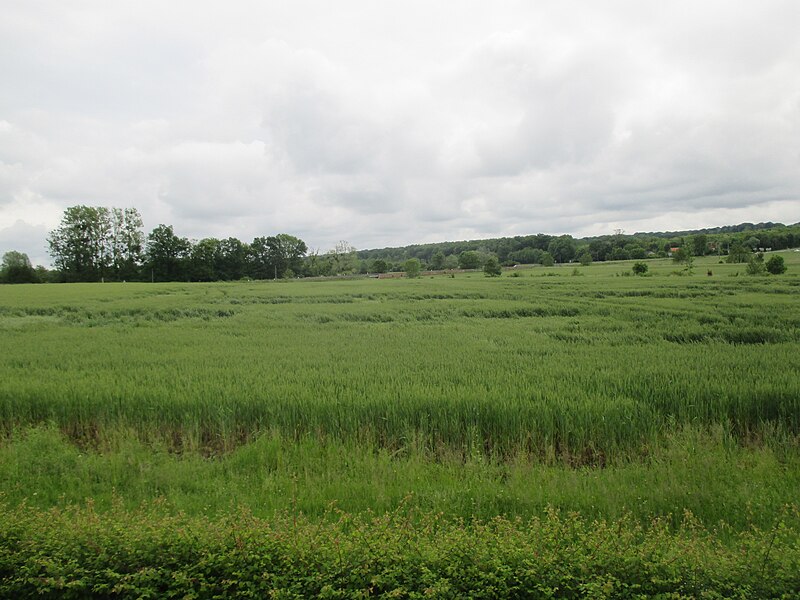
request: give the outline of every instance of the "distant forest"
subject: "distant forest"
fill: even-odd
[[[257,237],[248,243],[232,237],[224,239],[206,238],[197,240],[179,236],[170,225],[161,224],[146,235],[143,230],[143,221],[137,209],[75,206],[66,209],[59,227],[49,233],[48,241],[55,268],[33,267],[26,254],[11,250],[4,253],[0,270],[0,283],[103,281],[219,281],[249,279],[280,279],[368,274],[407,270],[410,260],[421,270],[481,269],[488,262],[509,266],[519,264],[550,265],[575,262],[586,265],[596,262],[667,257],[680,250],[683,255],[696,256],[711,254],[726,256],[730,262],[746,262],[752,253],[800,247],[800,224],[752,223],[680,232],[622,233],[576,239],[569,235],[554,236],[545,234],[426,244],[359,251],[344,240],[325,253],[309,252],[305,241],[286,233]]]
[[[596,261],[660,258],[670,256],[676,248],[682,248],[693,256],[713,254],[727,256],[732,249],[754,252],[770,250],[781,250],[800,246],[800,222],[789,226],[780,223],[767,222],[755,224],[751,223],[679,232],[656,232],[625,234],[621,232],[596,237],[574,238],[569,235],[553,236],[544,234],[416,245],[359,251],[358,258],[367,261],[380,259],[395,264],[415,257],[430,268],[457,268],[459,256],[466,252],[476,253],[483,260],[493,255],[505,266],[516,264],[543,264]]]

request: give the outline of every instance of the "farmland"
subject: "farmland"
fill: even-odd
[[[570,580],[602,586],[601,575],[613,575],[609,595],[619,594],[622,580],[657,577],[645,568],[628,576],[620,564],[656,565],[676,581],[653,590],[691,594],[713,588],[723,595],[752,588],[745,547],[774,575],[769,595],[796,588],[799,556],[797,494],[800,478],[800,253],[786,252],[787,275],[747,276],[744,265],[720,264],[713,256],[698,259],[689,275],[667,260],[651,261],[647,276],[633,276],[630,262],[507,270],[499,279],[472,273],[412,279],[210,283],[21,285],[0,287],[0,490],[0,575],[8,589],[65,592],[70,581],[88,581],[66,567],[57,540],[69,533],[71,553],[85,552],[98,522],[133,532],[106,536],[104,551],[109,557],[133,544],[156,565],[163,532],[197,564],[196,545],[175,532],[188,530],[227,557],[225,530],[238,528],[250,553],[266,547],[323,575],[332,570],[334,540],[344,540],[343,565],[383,543],[406,574],[380,586],[371,570],[351,586],[319,582],[303,590],[339,589],[413,592],[409,572],[444,549],[454,550],[471,538],[515,566],[519,550],[577,561]],[[590,594],[576,582],[573,591],[559,579],[562,597]],[[702,577],[730,569],[720,589]],[[54,575],[27,555],[50,555]],[[570,553],[556,543],[560,539],[591,551]],[[461,570],[472,560],[455,555],[448,567]],[[615,536],[629,540],[624,549],[605,546]],[[705,567],[690,559],[710,555]],[[289,531],[298,543],[279,542]]]

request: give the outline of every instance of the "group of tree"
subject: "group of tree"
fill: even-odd
[[[141,216],[135,208],[124,209],[82,206],[74,206],[65,210],[60,224],[48,237],[50,253],[61,281],[202,281],[285,278],[304,271],[307,249],[306,244],[298,238],[284,233],[273,236],[257,237],[249,244],[232,237],[225,239],[207,238],[192,240],[177,235],[172,226],[161,224],[145,236]]]
[[[0,265],[0,283],[42,283],[50,281],[50,274],[46,268],[39,266],[33,267],[29,258],[26,254],[16,251],[8,251],[3,254],[2,261]]]
[[[358,251],[361,272],[403,271],[406,260],[413,258],[420,260],[423,270],[464,269],[482,269],[489,258],[495,258],[503,267],[518,264],[540,264],[546,266],[562,263],[578,263],[586,265],[596,262],[672,257],[678,252],[681,261],[686,256],[719,255],[735,262],[747,262],[750,254],[768,249],[779,250],[800,246],[800,223],[789,226],[774,223],[746,224],[697,231],[624,234],[621,230],[611,235],[583,238],[577,238],[567,235],[555,236],[543,234],[490,239],[438,243]]]
[[[789,226],[774,223],[746,224],[694,231],[625,234],[620,230],[611,235],[577,239],[568,235],[555,236],[543,234],[479,240],[449,242],[359,251],[343,240],[328,252],[310,251],[301,239],[285,233],[255,238],[247,244],[234,237],[224,239],[206,238],[195,240],[177,235],[172,226],[161,224],[148,234],[143,232],[143,220],[135,207],[126,209],[84,206],[74,206],[65,210],[60,225],[50,233],[48,240],[55,271],[32,266],[26,255],[16,252],[5,253],[0,277],[3,282],[66,281],[203,281],[326,276],[404,271],[411,276],[426,270],[483,270],[488,274],[495,273],[499,267],[520,264],[580,263],[584,265],[603,261],[671,257],[682,263],[693,257],[714,254],[732,262],[754,264],[750,269],[760,269],[754,256],[767,250],[778,250],[800,246],[800,223]]]
[[[751,255],[748,259],[746,269],[747,273],[751,275],[759,275],[767,273],[775,275],[779,275],[783,273],[787,270],[783,257],[779,255],[773,255],[765,262],[763,253],[759,252]]]
[[[141,264],[143,245],[142,220],[137,210],[86,206],[74,206],[66,209],[59,227],[50,233],[48,240],[50,251],[55,267],[66,279],[76,281],[95,281],[108,279],[123,280],[137,277]]]

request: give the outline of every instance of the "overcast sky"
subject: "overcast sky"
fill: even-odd
[[[173,225],[177,234],[191,238],[235,236],[242,240],[284,232],[300,236],[311,248],[326,251],[343,239],[360,249],[415,243],[537,233],[584,235],[707,227],[749,221],[800,222],[800,1],[506,2],[368,1],[348,2],[28,0],[3,3],[0,25],[0,253],[13,249],[28,253],[34,263],[48,264],[46,237],[68,206],[80,204],[139,208],[148,232],[160,223]]]

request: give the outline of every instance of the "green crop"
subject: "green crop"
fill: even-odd
[[[181,284],[2,285],[0,295],[0,595],[102,596],[251,594],[281,597],[436,596],[513,597],[779,596],[792,597],[799,585],[797,494],[800,483],[800,255],[785,252],[786,275],[747,276],[743,266],[698,259],[691,275],[666,261],[651,261],[645,276],[631,277],[630,263],[519,269],[494,279],[480,273],[435,278]]]
[[[90,442],[119,427],[135,433],[141,440],[165,440],[177,447],[215,452],[229,450],[265,431],[279,430],[283,435],[362,440],[396,450],[411,440],[435,452],[465,448],[476,442],[489,455],[512,455],[522,451],[575,464],[601,463],[614,455],[642,455],[676,425],[724,426],[741,440],[794,436],[800,432],[800,410],[798,282],[796,278],[618,277],[609,268],[588,279],[565,276],[566,269],[538,269],[561,276],[488,279],[481,277],[273,284],[259,283],[175,285],[129,284],[7,287],[0,298],[0,324],[5,342],[0,359],[0,426],[7,430],[39,423],[55,423],[77,441]]]

